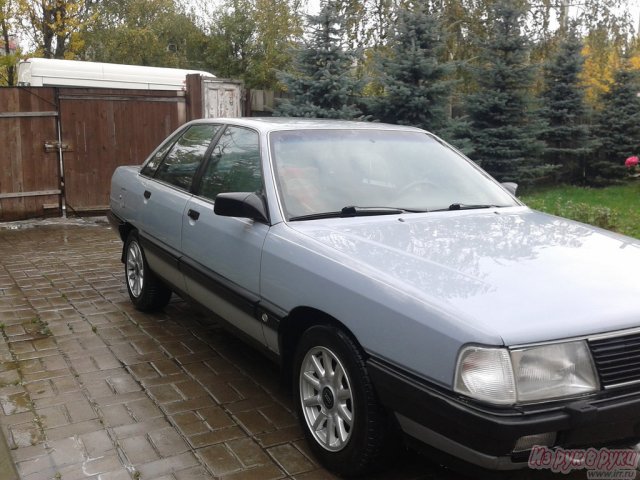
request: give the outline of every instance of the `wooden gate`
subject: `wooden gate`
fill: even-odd
[[[0,220],[5,221],[41,216],[50,212],[57,215],[60,204],[60,160],[58,146],[57,114],[54,88],[23,89],[11,88],[1,88],[0,93]]]
[[[202,77],[189,75],[187,79],[186,91],[160,91],[94,88],[0,87],[0,222],[45,216],[46,214],[102,212],[108,209],[111,176],[117,166],[140,164],[163,139],[188,120],[216,115],[241,116],[242,91],[240,82],[217,81],[210,85],[204,83]],[[217,101],[205,100],[204,91]]]
[[[59,106],[62,134],[65,195],[66,206],[70,212],[83,213],[92,211],[99,212],[108,209],[111,175],[117,166],[140,164],[165,137],[186,121],[185,92],[66,88],[59,90]]]

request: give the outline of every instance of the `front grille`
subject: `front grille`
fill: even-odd
[[[613,387],[633,382],[640,382],[640,332],[628,335],[590,340],[589,345],[600,379],[602,387],[607,388]]]

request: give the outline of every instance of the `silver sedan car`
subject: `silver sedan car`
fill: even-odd
[[[124,272],[131,301],[143,312],[163,308],[173,292],[200,304],[227,322],[229,327],[277,361],[292,383],[297,413],[313,453],[325,466],[341,475],[369,472],[390,443],[400,436],[414,445],[425,446],[488,469],[526,468],[532,449],[582,448],[636,444],[640,436],[640,241],[531,210],[469,159],[430,133],[412,127],[316,119],[204,119],[186,124],[168,138],[140,166],[118,167],[112,181],[110,217],[123,241]]]

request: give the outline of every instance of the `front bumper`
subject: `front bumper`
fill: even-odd
[[[592,397],[569,401],[548,403],[525,407],[503,408],[491,408],[469,402],[441,388],[429,384],[376,359],[369,359],[367,367],[381,402],[395,413],[401,427],[406,434],[431,446],[467,461],[491,469],[514,469],[527,467],[528,452],[513,452],[517,440],[523,436],[551,432],[557,432],[555,447],[572,448],[615,446],[628,446],[640,442],[640,392]]]

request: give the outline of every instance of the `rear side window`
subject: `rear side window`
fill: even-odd
[[[195,174],[203,160],[213,138],[220,128],[220,125],[203,124],[190,126],[172,147],[161,162],[154,175],[156,179],[163,181],[185,190],[189,190]]]
[[[235,192],[256,192],[262,190],[262,174],[260,160],[259,137],[257,132],[244,128],[230,126],[224,133],[214,148],[209,162],[204,173],[199,194],[213,201],[218,193]]]

